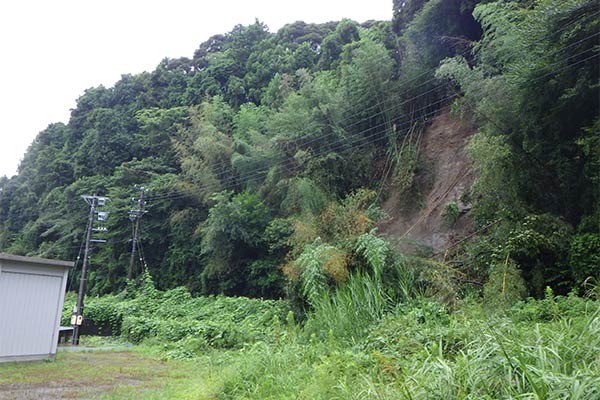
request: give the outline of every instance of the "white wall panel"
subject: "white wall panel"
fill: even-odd
[[[58,330],[67,276],[66,263],[49,260],[33,259],[31,263],[24,257],[11,256],[0,254],[0,361],[48,358],[55,354],[58,334]],[[59,265],[50,265],[52,262]]]

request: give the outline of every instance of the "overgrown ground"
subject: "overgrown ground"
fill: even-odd
[[[206,399],[217,398],[218,392],[211,383],[211,370],[206,358],[199,358],[192,360],[163,360],[153,351],[139,346],[134,348],[105,351],[71,352],[60,348],[55,362],[15,363],[0,365],[0,400],[51,399],[169,399],[173,398],[186,399]]]
[[[260,336],[235,336],[233,325],[222,324],[219,314],[233,320],[245,313],[255,312],[257,320],[266,308],[255,307],[254,300],[202,299],[206,307],[220,311],[211,316],[211,329],[199,329],[180,338],[176,334],[193,320],[176,317],[187,324],[176,325],[172,319],[155,319],[144,311],[153,328],[137,339],[140,344],[104,352],[59,352],[56,362],[0,365],[0,399],[76,398],[223,399],[592,399],[600,399],[600,303],[580,298],[554,296],[549,292],[544,300],[529,300],[504,309],[498,306],[491,308],[476,301],[464,300],[451,311],[439,303],[421,298],[397,306],[361,329],[351,332],[335,319],[345,316],[315,312],[301,325],[288,318],[264,320]],[[161,314],[174,296],[167,291],[162,300],[155,298],[155,312]],[[252,326],[242,320],[234,326]],[[177,339],[169,341],[164,333]],[[129,335],[123,332],[120,341]],[[111,304],[118,304],[113,296]]]
[[[117,398],[129,390],[140,393],[153,392],[164,386],[166,381],[176,381],[181,372],[181,365],[174,369],[164,362],[129,350],[121,351],[68,352],[60,348],[55,362],[11,363],[0,366],[0,399],[53,399],[113,397]]]

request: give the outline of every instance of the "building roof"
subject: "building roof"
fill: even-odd
[[[19,262],[33,264],[39,264],[47,266],[66,267],[70,267],[74,264],[72,261],[68,261],[56,260],[42,258],[21,256],[13,255],[4,253],[0,253],[0,261],[4,260],[7,261]]]

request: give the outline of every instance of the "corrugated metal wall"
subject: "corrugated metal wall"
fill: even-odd
[[[59,324],[66,281],[67,270],[63,267],[29,264],[22,262],[0,260],[0,361],[43,358],[54,355],[56,351]]]
[[[0,281],[0,315],[9,316],[7,322],[12,319],[12,323],[0,323],[0,356],[37,355],[49,354],[52,347],[52,341],[57,338],[54,332],[54,324],[57,302],[57,294],[60,293],[62,281],[61,277],[8,272],[3,272]]]

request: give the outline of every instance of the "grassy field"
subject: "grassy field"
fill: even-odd
[[[55,361],[0,364],[0,399],[117,399],[216,399],[220,388],[212,384],[214,380],[210,365],[203,356],[192,360],[163,360],[152,351],[142,347],[134,347],[104,351],[87,351],[73,352],[60,349]]]
[[[0,365],[0,399],[307,399],[566,399],[597,400],[600,396],[600,314],[598,302],[556,297],[551,299],[518,304],[510,310],[510,316],[490,312],[477,303],[465,304],[450,313],[440,304],[429,302],[401,307],[372,324],[361,338],[347,338],[341,332],[313,329],[317,320],[304,326],[275,324],[269,337],[229,348],[202,347],[192,353],[194,338],[171,343],[151,339],[134,346],[118,347],[107,351],[77,352],[59,351],[56,361]],[[87,342],[98,346],[102,342],[95,340]]]
[[[105,352],[65,352],[60,350],[55,361],[24,363],[12,363],[0,365],[0,399],[34,399],[47,398],[51,399],[70,398],[117,398],[129,390],[142,392],[154,392],[164,385],[165,380],[171,381],[174,377],[165,363],[131,351]]]
[[[478,400],[483,399],[600,400],[600,301],[572,296],[555,296],[549,289],[544,299],[523,301],[510,305],[484,303],[479,299],[465,299],[451,307],[430,298],[416,297],[394,306],[380,301],[381,290],[362,290],[372,286],[363,285],[348,284],[333,295],[322,297],[312,312],[300,323],[285,303],[255,299],[218,297],[194,298],[183,289],[144,292],[136,297],[112,296],[90,299],[87,311],[95,320],[111,324],[121,336],[107,339],[83,337],[83,345],[104,349],[91,351],[71,351],[61,348],[55,361],[0,364],[0,399],[306,399],[401,399]]]

